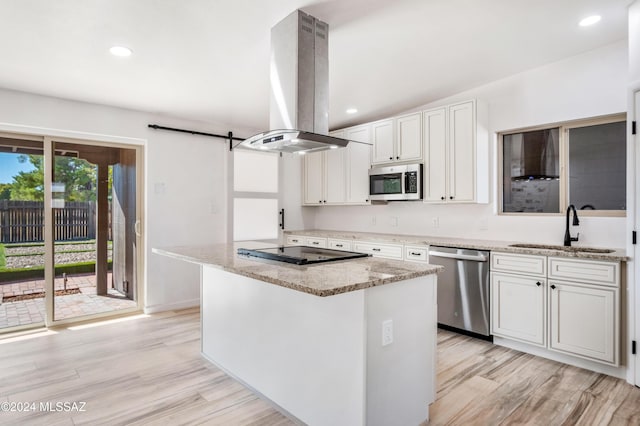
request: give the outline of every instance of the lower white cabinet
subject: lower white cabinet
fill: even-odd
[[[412,261],[419,262],[428,263],[428,250],[427,246],[411,246],[405,245],[404,259],[408,261]]]
[[[403,260],[403,245],[387,244],[383,244],[367,242],[362,242],[356,241],[353,245],[353,250],[357,252],[370,254],[375,257],[380,257],[385,258]]]
[[[545,278],[513,275],[501,273],[491,273],[491,316],[492,334],[503,337],[510,338],[541,346],[546,346],[545,332],[546,326],[546,282]]]
[[[544,347],[550,350],[619,367],[620,303],[620,263],[581,259],[569,259],[560,257],[528,256],[506,253],[492,253],[492,258],[498,257],[502,260],[491,267],[491,327],[493,335]],[[549,271],[544,275],[527,275],[522,271],[543,271]],[[543,259],[548,263],[546,268],[538,267]],[[529,262],[523,265],[523,259]]]
[[[328,248],[330,249],[346,251],[351,251],[352,249],[352,242],[348,240],[345,240],[328,238],[327,245]]]
[[[309,246],[314,247],[327,248],[327,238],[315,237],[304,236],[292,235],[287,235],[286,240],[286,245],[294,245]]]
[[[550,327],[549,344],[550,349],[573,355],[577,355],[618,365],[618,346],[619,322],[618,289],[569,282],[553,281],[549,280]]]

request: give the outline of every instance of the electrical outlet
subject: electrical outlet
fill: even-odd
[[[437,228],[439,227],[439,217],[433,217],[432,220],[432,227]]]
[[[389,218],[389,222],[390,226],[395,227],[399,226],[398,225],[398,218],[393,216]]]
[[[376,216],[372,216],[371,219],[371,225],[376,225]]]
[[[382,346],[386,346],[391,344],[392,342],[393,344],[393,321],[391,320],[386,320],[382,322]]]

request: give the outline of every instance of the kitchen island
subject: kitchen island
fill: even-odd
[[[232,376],[277,405],[281,411],[302,422],[313,425],[374,425],[378,424],[415,425],[428,419],[428,407],[435,397],[436,303],[436,274],[442,267],[432,265],[380,259],[371,257],[303,266],[237,256],[237,248],[258,248],[275,246],[267,243],[242,243],[200,247],[177,247],[152,250],[158,254],[201,264],[201,343],[203,356]]]

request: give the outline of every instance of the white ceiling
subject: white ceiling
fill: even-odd
[[[270,28],[298,7],[330,24],[330,128],[381,118],[513,74],[627,38],[627,7],[633,0],[212,0],[0,0],[0,87],[225,124],[262,130],[269,126],[268,68]],[[115,58],[107,51],[113,44],[127,45],[135,52],[130,58]],[[594,13],[602,15],[602,21],[591,28],[578,27],[579,19]],[[349,117],[344,111],[349,107],[357,107],[360,113]]]

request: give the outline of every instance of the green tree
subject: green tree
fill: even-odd
[[[0,183],[0,200],[8,200],[10,199],[11,189],[11,184],[5,183]]]
[[[94,201],[96,197],[96,166],[82,159],[71,157],[55,156],[55,171],[54,182],[64,184],[64,200],[69,201]],[[35,169],[27,172],[20,172],[14,177],[11,184],[10,195],[11,200],[44,201],[43,185],[44,181],[44,157],[40,155],[20,155],[19,162],[30,162]]]

